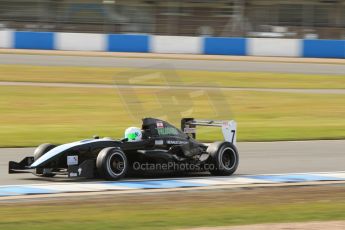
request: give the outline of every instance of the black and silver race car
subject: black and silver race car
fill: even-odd
[[[33,156],[27,157],[19,162],[9,161],[9,173],[16,173],[31,172],[38,176],[45,177],[52,177],[56,175],[66,175],[69,177],[102,178],[116,180],[128,175],[129,172],[137,170],[153,169],[164,170],[208,171],[214,175],[224,176],[233,174],[237,169],[239,162],[239,156],[236,147],[236,121],[230,121],[198,120],[191,118],[183,118],[181,121],[181,131],[167,122],[153,118],[144,118],[141,129],[141,137],[140,141],[131,141],[127,138],[119,140],[114,140],[110,138],[104,138],[94,137],[94,138],[56,146],[51,144],[41,144],[35,151]],[[197,141],[196,138],[196,126],[212,126],[221,127],[224,138],[224,141],[215,142],[208,145]]]

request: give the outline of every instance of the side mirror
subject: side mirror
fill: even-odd
[[[96,135],[94,135],[93,138],[95,139],[99,139],[100,137]]]

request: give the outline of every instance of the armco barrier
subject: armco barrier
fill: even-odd
[[[93,51],[126,52],[139,52],[189,54],[228,55],[272,56],[291,57],[330,58],[345,58],[345,40],[313,40],[293,39],[271,38],[252,38],[208,37],[170,36],[123,34],[102,34],[80,33],[44,32],[25,32],[27,31],[16,32],[9,30],[0,31],[0,48],[29,49],[58,50]]]
[[[303,57],[325,58],[345,58],[345,41],[343,40],[303,40]]]
[[[296,57],[300,57],[302,52],[301,51],[301,40],[297,39],[290,39],[268,38],[249,38],[248,40],[248,44],[247,55],[256,56],[273,56]]]
[[[246,55],[246,43],[247,39],[243,38],[235,38],[215,37],[205,37],[204,40],[203,53],[205,54],[216,55],[239,55],[243,56]]]
[[[14,48],[19,49],[37,49],[50,50],[54,49],[54,37],[55,37],[53,32],[14,32]]]
[[[106,45],[107,42],[106,39],[107,36],[103,34],[81,33],[56,33],[55,36],[55,49],[60,50],[65,50],[86,51],[105,51],[107,46]]]
[[[202,46],[203,46],[201,37],[176,36],[152,36],[150,40],[151,40],[150,45],[150,51],[153,53],[176,53],[197,54],[202,54]]]
[[[5,31],[0,31],[0,48],[13,48],[13,32],[8,30],[3,30]]]
[[[149,42],[150,36],[146,35],[138,35],[114,34],[110,34],[109,36],[108,34],[107,47],[107,51],[116,52],[149,52]]]

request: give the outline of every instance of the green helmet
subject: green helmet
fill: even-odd
[[[130,141],[141,141],[142,137],[142,133],[140,128],[134,127],[130,127],[126,129],[125,134],[125,138],[129,139],[127,140]]]

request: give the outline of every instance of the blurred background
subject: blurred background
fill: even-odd
[[[60,0],[1,0],[0,5],[0,29],[7,29],[39,31],[107,33],[137,33],[162,35],[207,36],[218,36],[231,37],[235,36],[260,37],[313,38],[328,39],[345,39],[345,0],[216,0],[212,1],[202,0],[160,0],[86,0],[82,1]]]
[[[32,86],[23,88],[13,83],[1,89],[0,97],[6,98],[0,110],[0,120],[5,128],[0,130],[0,146],[35,146],[43,141],[61,143],[89,137],[95,134],[120,137],[127,126],[137,124],[142,117],[161,117],[178,125],[182,115],[206,119],[228,119],[232,117],[241,124],[240,141],[261,141],[323,139],[335,139],[344,138],[344,86],[344,66],[340,62],[345,56],[345,0],[184,0],[87,0],[83,1],[61,0],[0,0],[0,85],[10,82],[113,84],[133,85],[136,91],[126,88],[116,91],[112,90],[62,87],[55,90],[40,87],[36,92]],[[88,58],[47,55],[15,55],[16,49],[25,50],[78,51],[102,51],[111,52],[112,58],[96,57],[97,53]],[[239,59],[235,61],[225,61],[226,55],[241,56],[289,57],[283,61],[274,58],[261,62],[256,59]],[[207,142],[219,138],[220,132],[206,131],[199,138]],[[155,89],[141,89],[139,85],[192,87],[189,89]],[[166,60],[152,56],[140,56],[150,54],[174,54],[182,60]],[[240,91],[228,90],[223,92],[211,90],[218,87],[241,88]],[[328,60],[306,60],[302,58],[338,58],[335,62]],[[200,54],[196,60],[190,60],[185,54]],[[151,80],[129,82],[139,76]],[[198,90],[194,86],[203,87],[204,92],[190,93]],[[202,57],[202,54],[224,56],[220,57]],[[146,110],[139,109],[138,98]],[[139,56],[129,58],[124,52]],[[119,95],[125,95],[126,101],[121,101]],[[39,125],[40,131],[32,134]],[[160,102],[154,96],[159,95]]]

